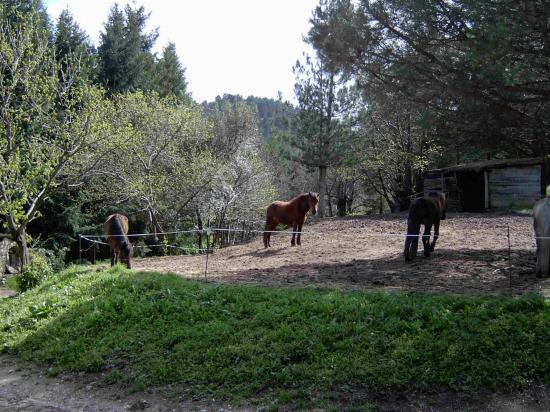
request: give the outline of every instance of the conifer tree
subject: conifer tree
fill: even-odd
[[[162,97],[172,95],[181,98],[185,98],[187,95],[187,83],[185,77],[185,69],[180,62],[176,52],[176,47],[173,42],[169,42],[167,46],[163,50],[162,56],[156,64],[156,76],[154,88],[159,94]]]
[[[55,47],[55,56],[61,67],[65,69],[71,60],[78,60],[81,71],[81,75],[89,79],[93,77],[95,66],[95,51],[93,46],[84,30],[77,23],[68,9],[64,9],[60,15],[56,26],[54,43]]]
[[[298,111],[294,126],[295,130],[290,143],[297,149],[299,154],[293,159],[311,169],[317,169],[319,176],[319,216],[324,217],[327,188],[327,169],[337,163],[345,151],[348,140],[346,137],[347,133],[340,119],[341,99],[345,98],[346,93],[345,81],[333,71],[320,59],[312,59],[307,55],[304,63],[297,62],[294,68],[294,72],[296,77],[295,92],[298,103]]]
[[[144,8],[140,7],[135,9],[128,5],[122,11],[116,3],[112,8],[105,26],[105,31],[101,34],[100,45],[98,49],[99,65],[99,80],[111,93],[119,93],[141,89],[150,89],[152,70],[154,65],[151,49],[158,36],[158,30],[156,29],[149,33],[144,33],[145,26],[149,17]]]

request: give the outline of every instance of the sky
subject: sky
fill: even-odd
[[[226,93],[260,97],[277,98],[277,92],[281,92],[284,100],[294,101],[294,76],[291,70],[297,60],[302,58],[304,51],[312,55],[312,48],[303,42],[303,36],[307,34],[310,26],[309,20],[319,0],[138,0],[130,3],[136,6],[143,5],[150,14],[148,30],[159,27],[159,36],[153,51],[160,53],[169,40],[175,43],[180,61],[186,69],[186,78],[189,90],[196,101],[213,100],[217,96]],[[68,7],[74,18],[96,45],[114,0],[44,0],[51,18],[55,23],[61,11]],[[119,0],[119,5],[125,5],[129,1]]]

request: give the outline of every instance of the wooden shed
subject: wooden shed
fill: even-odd
[[[427,171],[424,177],[424,193],[435,191],[443,191],[448,193],[448,206],[450,210],[465,211],[479,211],[493,209],[532,207],[535,202],[546,195],[547,187],[550,183],[550,163],[548,158],[534,158],[511,159],[501,160],[490,160],[458,165]]]

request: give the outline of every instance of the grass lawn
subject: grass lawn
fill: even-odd
[[[517,298],[411,295],[304,289],[275,289],[255,287],[237,287],[188,281],[174,275],[131,272],[118,267],[108,270],[74,266],[53,277],[39,287],[14,298],[0,300],[0,351],[15,354],[24,359],[49,364],[51,373],[66,370],[103,371],[106,383],[121,382],[134,389],[177,383],[192,389],[197,396],[214,396],[234,400],[251,398],[275,400],[279,404],[292,403],[308,407],[327,401],[326,397],[361,388],[367,391],[402,390],[406,388],[427,388],[435,386],[468,391],[521,388],[532,382],[550,384],[550,303],[539,296]]]

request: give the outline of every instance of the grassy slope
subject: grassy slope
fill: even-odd
[[[377,389],[436,385],[467,390],[520,387],[532,380],[550,384],[550,304],[540,297],[513,298],[431,296],[346,292],[330,290],[280,289],[223,286],[186,281],[172,275],[131,273],[120,268],[95,272],[87,268],[73,267],[43,285],[16,298],[0,300],[0,351],[15,353],[21,357],[51,364],[54,371],[68,369],[92,371],[107,370],[112,381],[122,380],[139,388],[170,383],[185,383],[199,394],[209,393],[236,398],[271,393],[299,398],[311,391],[322,393],[327,391],[344,392],[351,387]]]

